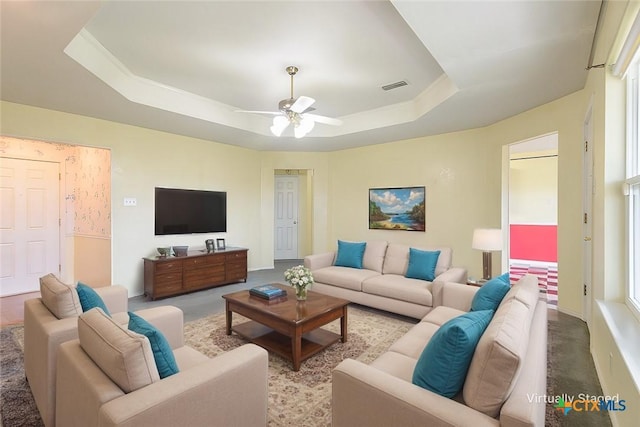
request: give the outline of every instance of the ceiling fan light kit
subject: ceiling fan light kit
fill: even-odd
[[[293,125],[295,138],[301,138],[308,134],[314,127],[316,121],[335,126],[343,124],[340,120],[314,114],[306,114],[307,111],[312,111],[311,106],[315,101],[315,99],[305,96],[294,98],[293,93],[293,78],[299,70],[296,66],[288,66],[285,70],[290,76],[291,81],[290,88],[290,98],[281,100],[278,105],[279,112],[238,110],[237,112],[276,115],[270,128],[273,135],[277,137],[281,136],[285,129],[291,124]]]

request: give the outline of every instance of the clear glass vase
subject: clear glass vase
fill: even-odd
[[[296,296],[297,300],[302,301],[306,300],[307,298],[307,292],[308,288],[306,287],[295,287]]]

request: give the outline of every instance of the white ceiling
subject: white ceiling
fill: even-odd
[[[62,2],[58,1],[1,1],[1,96],[4,100],[145,127],[260,150],[329,151],[486,126],[583,88],[600,1],[261,1],[158,1]],[[289,97],[289,77],[284,69],[290,64],[301,68],[294,82],[294,96],[305,95],[316,99],[314,114],[340,118],[344,125],[335,127],[318,123],[307,137],[297,141],[288,131],[280,138],[270,135],[271,116],[235,112],[239,109],[276,111],[279,100]],[[405,79],[407,86],[384,92],[381,86]]]

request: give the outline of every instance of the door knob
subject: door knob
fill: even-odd
[[[584,237],[584,241],[587,242],[592,241],[592,238],[590,237]]]

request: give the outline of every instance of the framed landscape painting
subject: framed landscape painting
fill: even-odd
[[[410,231],[425,231],[425,187],[405,187],[401,188],[377,188],[369,190],[369,229],[399,230]]]

